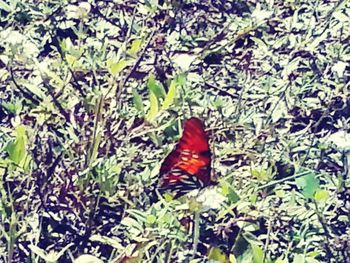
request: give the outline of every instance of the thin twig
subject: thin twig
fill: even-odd
[[[29,100],[32,101],[35,105],[39,105],[42,100],[33,96],[28,92],[21,87],[17,82],[14,76],[14,73],[12,67],[9,67],[10,75],[10,77],[12,81],[16,87],[16,88],[22,92],[24,97]]]
[[[239,114],[242,102],[243,96],[245,93],[246,89],[246,85],[243,85],[243,86],[239,95],[238,100],[236,104],[236,106],[235,110],[234,115],[237,121],[238,121],[239,117],[238,112]]]
[[[344,169],[344,173],[342,183],[342,187],[346,186],[345,185],[345,183],[350,177],[350,171],[349,167],[350,161],[350,155],[349,151],[343,150],[342,153],[342,158],[341,158],[343,162]]]
[[[67,122],[70,122],[70,117],[68,112],[66,111],[53,93],[51,87],[50,88],[49,83],[48,85],[44,79],[43,84],[43,85],[47,90],[50,96],[51,97],[54,104],[58,109],[59,111],[64,117]]]
[[[157,29],[155,28],[151,33],[146,44],[139,57],[134,64],[126,76],[123,81],[121,81],[117,87],[116,100],[119,101],[123,89],[130,78],[141,62],[146,51],[150,45],[150,44]]]
[[[316,200],[313,200],[316,210],[316,214],[318,219],[321,224],[322,227],[324,231],[325,236],[324,234],[326,240],[325,245],[324,244],[327,254],[326,253],[328,261],[331,257],[332,259],[332,252],[329,246],[329,245],[331,242],[331,236],[328,230],[328,227],[324,221],[323,217],[318,208],[318,206]]]
[[[263,263],[265,263],[266,262],[268,247],[270,243],[272,227],[272,219],[270,216],[268,223],[267,236],[266,241],[264,247]]]
[[[238,98],[237,97],[235,94],[231,94],[231,93],[217,86],[212,85],[206,82],[205,81],[205,86],[206,86],[212,89],[217,90],[221,93],[223,93],[223,94],[228,96],[234,99]]]
[[[257,188],[258,191],[281,183],[304,176],[310,173],[310,171],[306,171],[286,177],[282,179],[276,180],[265,184],[258,187]]]
[[[71,82],[70,80],[70,82],[75,89],[79,91],[80,95],[83,97],[85,97],[85,94],[82,89],[78,82],[78,80],[75,75],[73,70],[69,65],[64,55],[64,53],[60,45],[58,44],[57,45],[53,45],[57,48],[58,53],[59,53],[61,58],[64,62],[68,68],[68,69],[71,74],[73,81]],[[52,34],[52,32],[50,32],[51,39],[56,39],[58,43],[58,37],[57,36]],[[51,21],[55,26],[57,26],[53,23],[57,21]],[[55,30],[57,29],[56,27]]]

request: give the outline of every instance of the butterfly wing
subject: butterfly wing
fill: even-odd
[[[180,140],[173,151],[167,156],[161,166],[160,171],[161,178],[160,187],[161,190],[171,190],[176,192],[176,196],[180,196],[191,190],[203,187],[209,185],[211,182],[210,174],[211,154],[209,147],[208,138],[205,132],[203,122],[199,119],[194,117],[187,120],[184,125],[182,138]]]

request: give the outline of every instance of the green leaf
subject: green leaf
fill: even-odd
[[[272,167],[270,166],[266,169],[259,168],[257,169],[253,169],[251,170],[251,174],[255,177],[260,181],[266,181],[271,179],[272,177]]]
[[[165,97],[162,107],[163,110],[167,110],[170,107],[174,100],[176,96],[176,81],[174,80],[172,80],[169,87],[169,90]]]
[[[320,143],[316,146],[321,150],[325,150],[328,149],[329,145],[325,143]]]
[[[163,194],[164,200],[167,202],[171,202],[174,198],[172,194],[167,192]]]
[[[134,89],[132,90],[133,96],[133,102],[135,106],[136,109],[143,114],[144,114],[144,107],[143,103],[142,98],[139,93],[138,93],[136,89]]]
[[[164,98],[166,93],[163,87],[164,86],[159,85],[156,80],[154,75],[152,73],[149,77],[148,81],[147,86],[148,87],[150,91],[152,91],[157,98]]]
[[[25,135],[25,126],[21,125],[21,126],[16,127],[16,131],[17,137],[24,137]]]
[[[231,185],[230,185],[226,182],[222,182],[221,185],[223,195],[228,197],[228,198],[231,203],[235,203],[239,201],[240,199],[240,198],[236,192],[234,190]]]
[[[258,48],[266,52],[268,51],[268,47],[264,41],[260,38],[252,37],[252,40],[257,44]]]
[[[141,46],[143,42],[143,40],[141,39],[134,39],[132,43],[130,49],[128,50],[128,54],[129,54],[134,57],[136,57],[138,52],[140,51]]]
[[[218,97],[214,100],[213,105],[217,108],[222,108],[226,106],[225,103],[225,101],[220,97]]]
[[[16,139],[14,142],[10,142],[7,146],[6,149],[9,155],[11,160],[17,164],[20,165],[21,161],[24,159],[27,154],[26,149],[26,141],[25,130],[25,126],[18,126],[16,129]]]
[[[301,189],[303,195],[307,198],[314,198],[315,191],[316,192],[319,188],[319,180],[316,178],[315,174],[310,172],[311,173],[306,174],[306,175],[295,179],[296,181],[297,186]]]
[[[131,61],[129,60],[121,60],[117,62],[111,61],[113,60],[108,60],[107,63],[107,67],[110,73],[114,76],[118,75],[120,72],[128,66],[130,65]]]
[[[187,79],[187,75],[185,74],[180,74],[176,77],[177,85],[182,86],[184,86],[186,83]]]
[[[228,263],[230,262],[228,257],[224,251],[218,247],[212,247],[209,251],[208,256],[209,260],[212,260],[216,262],[224,263]]]
[[[130,227],[137,229],[141,231],[142,229],[141,223],[134,219],[130,217],[125,217],[121,222],[121,224],[125,226]]]
[[[158,146],[162,145],[162,141],[160,137],[161,136],[159,136],[153,131],[149,132],[148,135],[149,138],[152,142],[153,143],[157,146]]]
[[[66,54],[65,56],[66,60],[69,65],[69,66],[73,67],[75,62],[77,61],[77,57],[74,56],[69,54]]]
[[[230,188],[229,195],[228,193],[228,198],[230,202],[235,203],[239,201],[240,199],[239,195],[235,192],[233,188]]]
[[[147,218],[147,222],[151,224],[155,223],[157,218],[155,215],[148,215]]]
[[[117,238],[111,238],[106,236],[98,235],[100,234],[95,234],[88,238],[92,241],[99,242],[103,244],[106,244],[118,250],[126,249],[122,245]]]
[[[29,91],[37,96],[42,99],[46,97],[46,96],[43,90],[42,90],[36,85],[34,85],[30,83],[26,83],[24,84],[25,86]]]
[[[253,203],[256,203],[258,199],[258,198],[257,194],[253,193],[254,194],[250,194],[249,197],[249,201]]]
[[[222,194],[225,196],[227,196],[229,193],[229,184],[227,182],[223,182],[221,186],[222,190]]]
[[[151,91],[150,92],[150,108],[146,118],[149,122],[153,122],[158,113],[159,109],[158,100],[155,94]]]
[[[311,257],[312,258],[316,257],[320,255],[320,252],[318,251],[311,251],[307,253],[306,256],[310,258]]]
[[[22,103],[22,99],[16,98],[14,102],[5,102],[0,104],[2,106],[7,110],[16,115],[20,112],[21,112],[23,106]]]
[[[98,155],[98,151],[102,136],[102,131],[101,133],[100,128],[99,126],[95,128],[98,129],[98,130],[95,137],[93,138],[93,142],[90,156],[89,161],[90,164],[92,164],[96,159]]]
[[[314,197],[317,202],[325,202],[329,197],[329,195],[328,191],[324,190],[317,190],[314,196]]]
[[[34,253],[43,259],[47,260],[46,259],[47,256],[45,250],[42,249],[34,245],[30,244],[29,247],[33,253]]]
[[[251,246],[253,254],[253,262],[256,263],[263,263],[264,255],[263,251],[258,245],[251,243]]]

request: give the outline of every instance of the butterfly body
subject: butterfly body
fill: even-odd
[[[209,146],[208,138],[205,132],[203,123],[199,118],[192,117],[185,122],[182,136],[180,140],[173,151],[166,157],[161,166],[160,171],[161,180],[160,185],[160,190],[165,191],[169,190],[175,193],[175,198],[183,195],[192,190],[204,187],[209,185],[212,183],[210,175],[211,158],[211,154]]]

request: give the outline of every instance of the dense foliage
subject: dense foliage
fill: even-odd
[[[350,67],[350,2],[343,0],[234,0],[230,1],[216,0],[74,1],[0,0],[0,261],[13,262],[118,262],[274,262],[350,262],[350,182],[349,161],[350,97],[349,93]],[[183,121],[195,115],[205,121],[213,154],[212,173],[218,184],[195,196],[175,199],[161,197],[156,189],[160,164],[180,136]]]

